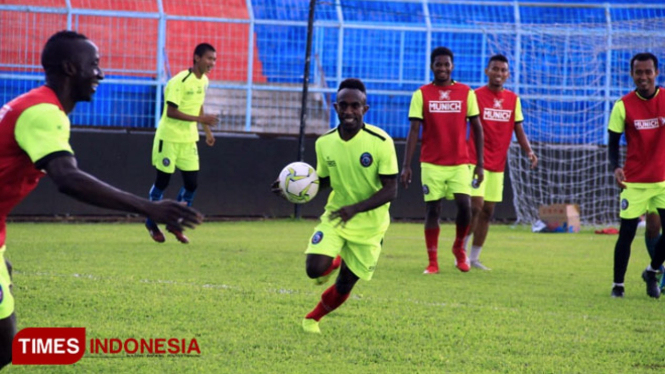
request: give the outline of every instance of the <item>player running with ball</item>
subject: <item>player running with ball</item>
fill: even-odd
[[[397,159],[393,140],[380,128],[364,123],[363,118],[369,107],[366,102],[366,88],[360,79],[347,79],[340,83],[334,105],[341,124],[320,137],[316,143],[317,167],[321,189],[332,188],[320,222],[315,228],[306,252],[306,271],[308,276],[321,284],[325,283],[335,270],[339,268],[339,274],[334,284],[324,291],[320,302],[304,319],[302,325],[305,332],[320,333],[319,321],[346,301],[358,279],[371,280],[382,248],[383,238],[390,224],[389,203],[397,197],[397,178],[398,172]]]

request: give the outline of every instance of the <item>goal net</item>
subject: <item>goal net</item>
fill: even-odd
[[[488,35],[488,49],[493,53],[502,53],[510,59],[512,76],[509,87],[518,92],[521,98],[525,117],[524,128],[539,159],[538,169],[531,170],[527,159],[517,143],[512,143],[509,152],[508,165],[518,223],[530,224],[538,220],[538,206],[559,203],[579,204],[582,223],[596,225],[618,222],[619,191],[607,161],[607,124],[614,101],[635,88],[629,73],[630,58],[636,53],[648,51],[664,57],[665,47],[660,38],[654,37],[655,30],[665,30],[665,20],[661,18],[612,22],[610,29],[607,24],[541,24],[524,26],[518,41],[505,40],[510,36],[498,34]]]

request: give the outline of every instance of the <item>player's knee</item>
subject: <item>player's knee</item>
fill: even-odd
[[[306,264],[306,273],[309,278],[314,279],[322,276],[325,272],[331,265],[332,261],[327,262],[315,257],[307,257]]]
[[[484,206],[482,209],[482,213],[481,211],[483,218],[484,218],[488,220],[492,218],[494,211],[494,207],[492,206],[493,207]]]

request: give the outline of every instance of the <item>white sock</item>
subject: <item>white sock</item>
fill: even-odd
[[[649,264],[646,270],[649,271],[653,272],[657,272],[657,270],[654,270],[651,265],[652,264]]]
[[[473,234],[467,234],[469,235],[465,236],[463,243],[463,247],[468,253],[468,244]]]
[[[469,258],[470,258],[470,261],[478,261],[482,248],[482,246],[478,246],[472,245]]]
[[[624,283],[613,283],[613,287],[618,287],[616,286],[623,287],[624,287]]]

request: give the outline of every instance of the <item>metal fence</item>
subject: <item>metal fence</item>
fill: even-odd
[[[536,141],[569,144],[605,144],[605,126],[613,101],[634,87],[628,75],[628,60],[634,52],[649,51],[664,56],[665,5],[657,3],[635,4],[588,2],[543,3],[530,1],[332,0],[317,2],[309,101],[308,132],[321,133],[337,122],[330,104],[339,81],[348,77],[359,77],[368,84],[370,111],[365,119],[384,128],[395,138],[405,137],[408,127],[407,112],[412,92],[431,79],[428,54],[434,46],[445,45],[455,52],[454,78],[475,88],[485,84],[484,67],[490,55],[503,52],[511,61],[512,77],[508,86],[522,96],[529,136]],[[206,40],[218,49],[218,62],[212,73],[206,109],[223,114],[218,131],[261,133],[297,133],[299,125],[300,101],[307,23],[308,0],[195,0],[187,2],[168,0],[8,0],[0,3],[0,98],[3,102],[43,81],[39,61],[40,51],[47,37],[59,29],[74,29],[84,33],[99,45],[106,77],[93,103],[78,105],[71,119],[74,125],[151,128],[157,124],[161,112],[163,89],[170,75],[190,66],[194,45]]]

